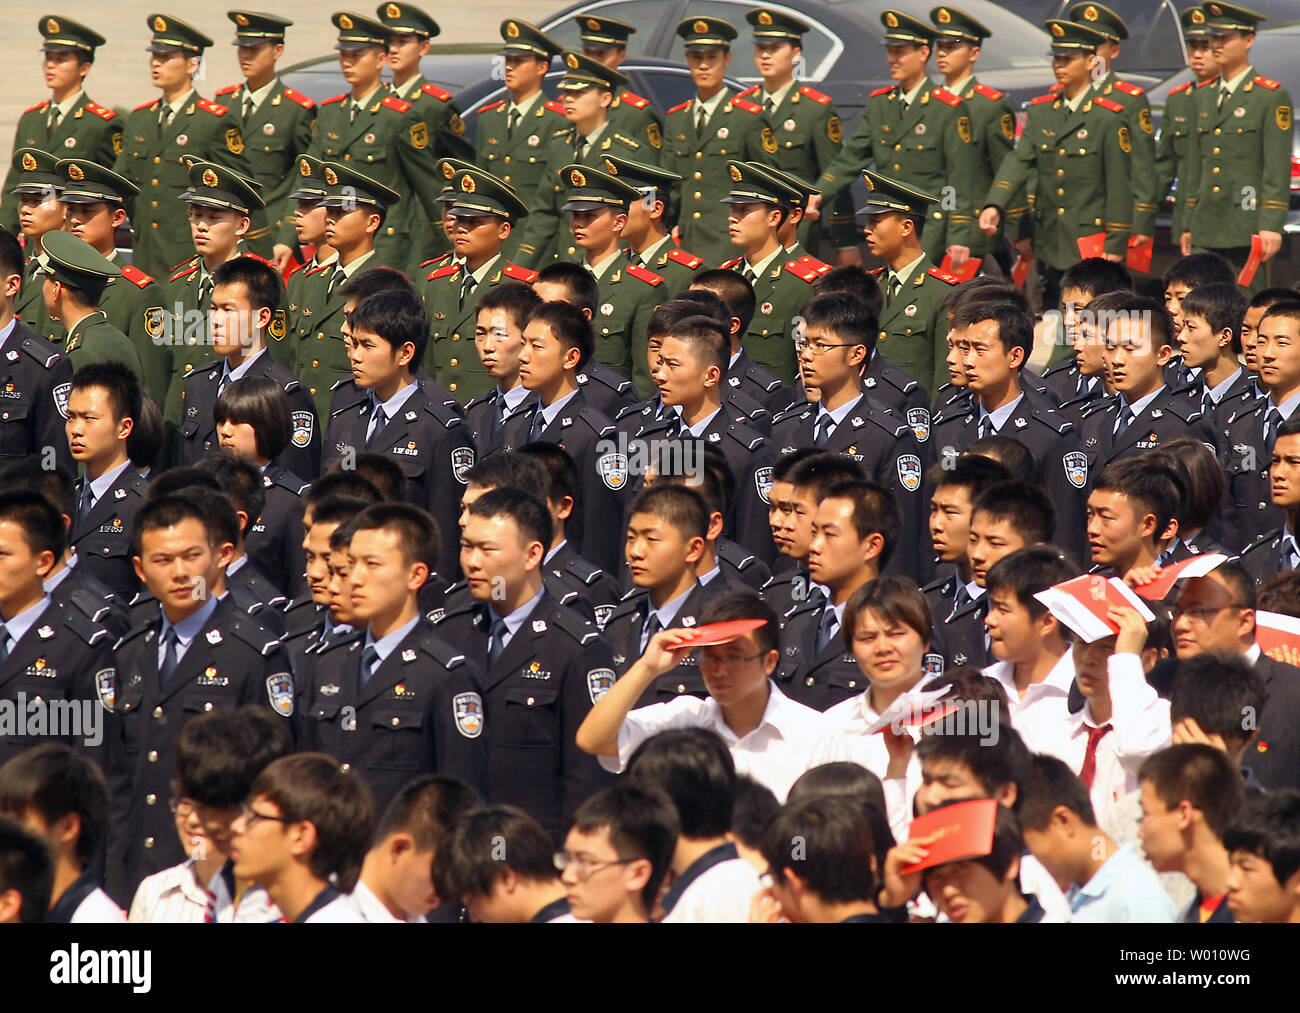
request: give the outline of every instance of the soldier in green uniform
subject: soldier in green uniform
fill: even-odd
[[[129,115],[124,128],[123,149],[113,168],[142,191],[128,209],[132,223],[133,245],[132,262],[147,273],[161,277],[191,254],[183,205],[176,200],[190,181],[185,157],[224,164],[246,176],[248,172],[243,135],[236,114],[226,106],[200,97],[192,81],[200,66],[202,52],[213,43],[205,34],[169,15],[152,14],[146,21],[153,34],[149,50],[153,84],[163,92],[158,99],[140,106]]]
[[[663,120],[649,99],[625,89],[616,95],[609,109],[609,121],[616,130],[650,148],[641,158],[642,163],[659,164],[661,160]],[[584,14],[573,17],[580,30],[581,51],[584,55],[603,64],[613,70],[619,71],[626,58],[628,37],[637,30],[629,24],[607,17]]]
[[[798,236],[798,229],[806,209],[813,198],[820,196],[820,190],[809,183],[791,174],[783,172],[765,164],[764,169],[783,183],[798,195],[789,205],[789,212],[784,220],[778,233],[778,239],[785,251],[787,257],[804,261],[817,268],[820,274],[832,269],[830,265],[808,254]]]
[[[403,196],[344,162],[325,162],[320,169],[326,188],[320,203],[326,208],[327,236],[338,257],[330,264],[318,268],[304,279],[304,297],[299,309],[301,333],[293,356],[294,370],[316,402],[322,424],[328,420],[333,387],[341,381],[353,378],[343,333],[345,299],[339,289],[361,270],[381,266],[395,266],[384,261],[378,250],[375,236],[382,234],[389,211]]]
[[[1101,62],[1098,70],[1105,72],[1092,83],[1094,93],[1118,102],[1124,109],[1124,120],[1131,137],[1132,186],[1134,203],[1131,225],[1131,242],[1137,246],[1154,239],[1159,184],[1155,164],[1155,137],[1149,102],[1142,88],[1117,77],[1113,69],[1120,52],[1120,43],[1128,38],[1129,31],[1122,18],[1103,4],[1087,0],[1070,5],[1068,16],[1071,20],[1102,32],[1107,40],[1096,49]]]
[[[695,97],[667,111],[667,135],[662,164],[684,179],[678,198],[677,237],[682,246],[702,256],[710,268],[733,256],[727,232],[727,209],[722,200],[730,190],[731,180],[727,170],[727,161],[758,158],[760,136],[764,126],[759,105],[734,95],[723,81],[732,60],[731,43],[739,34],[733,26],[720,18],[700,17],[683,19],[675,29],[685,46],[685,61],[697,90]]]
[[[413,111],[426,123],[433,157],[453,157],[464,160],[474,159],[474,145],[465,138],[465,126],[452,92],[425,80],[420,70],[420,59],[429,52],[431,38],[440,34],[440,27],[434,19],[418,8],[406,3],[384,2],[377,7],[378,18],[390,32],[387,41],[388,62],[392,72],[391,91],[396,97],[411,103]],[[445,253],[451,249],[440,218],[434,222],[435,229],[428,231],[420,214],[418,202],[407,202],[400,211],[407,222],[407,234],[421,246],[418,252],[420,262]]]
[[[84,81],[92,67],[96,48],[104,44],[106,39],[87,27],[60,15],[45,15],[38,21],[38,29],[43,37],[43,68],[52,97],[25,110],[20,117],[14,137],[13,149],[32,147],[52,152],[62,157],[83,157],[108,166],[122,150],[122,120],[114,111],[90,100],[84,89]],[[0,197],[0,225],[16,233],[18,229],[17,205],[11,193],[16,181],[11,168]]]
[[[115,232],[126,220],[125,204],[139,193],[132,183],[108,169],[85,158],[61,160],[56,167],[64,180],[59,199],[66,209],[68,232],[89,244],[96,252],[120,268],[120,273],[108,275],[98,306],[110,324],[130,339],[140,363],[139,376],[143,389],[150,391],[165,391],[170,378],[168,374],[169,358],[162,343],[164,298],[161,286],[149,275],[132,265],[119,263],[115,242]]]
[[[1044,306],[1058,304],[1060,274],[1083,257],[1099,254],[1081,249],[1080,240],[1102,241],[1101,256],[1122,263],[1127,253],[1134,202],[1131,169],[1132,136],[1122,104],[1093,90],[1091,73],[1098,64],[1096,49],[1108,38],[1098,30],[1074,22],[1055,19],[1045,22],[1052,38],[1053,70],[1062,88],[1031,100],[1026,125],[1016,146],[1004,159],[985,199],[979,225],[986,235],[995,235],[1004,209],[1031,179],[1034,183],[1033,249],[1044,277]]]
[[[343,75],[351,91],[323,101],[318,108],[315,135],[305,154],[322,160],[355,163],[369,178],[419,204],[425,213],[418,225],[400,212],[388,219],[374,245],[381,261],[413,276],[422,260],[427,230],[441,227],[442,207],[437,201],[440,190],[428,126],[410,103],[389,93],[380,76],[385,63],[388,28],[375,20],[340,11],[331,18],[339,33],[336,46]],[[295,240],[292,220],[283,223],[277,242],[289,245]]]
[[[791,205],[802,198],[801,192],[767,172],[761,164],[732,161],[726,164],[732,184],[724,201],[729,207],[729,230],[733,245],[741,250],[743,255],[720,265],[744,276],[754,289],[756,311],[740,343],[752,361],[787,383],[793,383],[796,372],[795,334],[799,312],[813,293],[812,283],[821,275],[809,263],[789,258],[777,235]]]
[[[1198,6],[1185,9],[1181,14],[1182,31],[1188,55],[1187,62],[1195,79],[1171,90],[1165,104],[1156,152],[1156,164],[1158,183],[1157,206],[1162,205],[1176,179],[1179,185],[1175,193],[1170,235],[1177,241],[1187,229],[1186,186],[1196,126],[1195,94],[1198,87],[1219,77],[1219,66],[1214,57],[1204,10]]]
[[[674,187],[681,183],[680,175],[665,169],[608,155],[603,158],[604,170],[638,190],[640,198],[629,203],[627,224],[622,231],[622,238],[629,261],[663,277],[665,283],[660,298],[663,302],[687,289],[698,272],[708,269],[703,258],[679,248],[670,235],[665,220]]]
[[[129,338],[110,323],[98,305],[108,279],[120,275],[119,267],[105,258],[84,241],[67,232],[52,231],[42,237],[39,276],[43,278],[43,297],[49,316],[64,323],[67,333],[65,351],[75,369],[89,362],[116,361],[130,368],[139,379],[141,372],[140,360]]]
[[[669,297],[662,276],[632,262],[620,247],[620,239],[627,222],[628,204],[642,199],[642,194],[626,182],[600,169],[570,163],[561,170],[566,199],[561,211],[569,214],[570,228],[586,268],[598,281],[600,302],[591,322],[595,335],[595,359],[632,381],[644,398],[654,389],[647,362],[647,326],[651,313]]]
[[[1282,231],[1289,205],[1293,107],[1290,95],[1277,81],[1255,73],[1248,59],[1258,24],[1266,19],[1260,14],[1218,0],[1203,4],[1220,73],[1219,84],[1197,88],[1195,98],[1197,118],[1186,188],[1188,214],[1184,222],[1183,245],[1192,252],[1219,252],[1240,272],[1250,255],[1253,236],[1258,235],[1263,269],[1257,270],[1249,288],[1254,292],[1271,284],[1269,259],[1281,249]]]
[[[285,199],[293,178],[294,157],[310,145],[315,117],[315,103],[311,98],[283,85],[275,66],[283,54],[285,30],[292,22],[278,16],[234,9],[226,13],[237,29],[233,41],[244,82],[217,89],[216,99],[230,108],[243,136],[248,177],[260,185],[266,209],[253,215],[253,225],[244,241],[247,247],[265,258],[273,258],[282,269],[288,266],[293,252],[287,247],[273,250],[274,238],[287,217],[292,222],[292,208]]]
[[[974,145],[971,118],[961,97],[933,84],[925,70],[937,30],[927,23],[896,10],[882,11],[888,65],[897,84],[877,89],[869,95],[855,134],[818,179],[823,201],[834,201],[844,196],[863,168],[870,164],[917,189],[942,194],[944,198],[931,207],[921,241],[927,254],[935,263],[951,255],[953,268],[958,268],[968,259],[974,238],[973,203],[984,195],[976,195],[971,185],[978,173],[978,151]],[[856,237],[850,238],[848,262],[857,259]]]
[[[760,107],[765,129],[760,132],[761,150],[752,157],[805,180],[819,180],[841,154],[843,146],[842,123],[831,97],[795,80],[795,69],[802,57],[802,37],[811,27],[799,18],[771,8],[754,8],[745,15],[753,30],[755,63],[764,83],[739,94]],[[846,188],[828,198],[830,232],[837,249],[848,249],[856,243],[851,195]],[[820,231],[807,219],[800,233],[801,242],[812,254],[818,254]]]
[[[863,172],[870,195],[862,212],[868,216],[865,231],[869,251],[886,264],[875,271],[885,297],[880,317],[877,350],[886,361],[925,384],[931,397],[948,378],[946,365],[948,321],[940,305],[958,279],[936,267],[923,250],[920,229],[928,221],[929,209],[939,198],[872,171]]]
[[[517,248],[516,262],[531,268],[541,267],[558,258],[575,262],[583,258],[576,245],[562,239],[561,196],[567,186],[558,167],[573,164],[599,169],[602,155],[611,153],[635,160],[642,159],[650,147],[616,130],[608,120],[608,111],[616,92],[627,84],[626,76],[576,52],[566,50],[562,55],[567,70],[559,83],[569,129],[552,137],[547,147],[545,158],[547,169],[531,199],[522,194],[531,211]]]
[[[13,311],[23,324],[60,348],[66,335],[62,324],[50,318],[44,306],[38,272],[39,241],[47,232],[62,230],[67,212],[58,199],[63,180],[57,169],[57,157],[40,149],[22,148],[14,152],[11,176],[15,183],[11,191],[17,202],[19,224],[27,255],[23,276],[23,285],[14,303]]]
[[[474,345],[477,300],[503,280],[532,284],[537,272],[517,266],[502,254],[502,246],[512,230],[528,213],[528,208],[511,188],[486,172],[473,168],[457,171],[452,178],[456,198],[449,208],[455,219],[455,249],[459,261],[434,268],[419,285],[430,318],[430,340],[425,353],[423,368],[464,404],[494,387],[494,380],[485,372]]]
[[[307,305],[309,290],[314,286],[310,279],[321,267],[333,265],[339,256],[327,239],[326,210],[321,203],[326,194],[322,161],[303,154],[297,160],[297,186],[286,198],[295,204],[295,229],[299,245],[310,245],[313,249],[313,257],[293,271],[286,283],[287,311],[286,339],[288,347],[282,357],[276,356],[292,371],[296,371],[296,353],[311,322],[311,308]]]

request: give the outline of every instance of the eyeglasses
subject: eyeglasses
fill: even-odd
[[[553,855],[553,864],[558,871],[562,872],[571,867],[580,880],[586,880],[595,872],[606,867],[629,864],[638,859],[626,859],[610,861],[592,861],[573,857],[564,852],[558,852]]]
[[[197,804],[192,799],[185,797],[178,798],[172,797],[169,801],[169,809],[175,815],[180,815],[187,816],[197,808]]]
[[[241,815],[244,820],[246,827],[251,827],[257,820],[270,820],[284,823],[297,822],[288,818],[280,816],[276,816],[260,813],[253,809],[251,805],[246,803],[241,806]]]
[[[852,343],[830,343],[822,341],[809,341],[805,339],[794,339],[794,346],[797,353],[801,354],[805,351],[809,351],[814,356],[820,356],[825,354],[830,350],[834,348],[852,347]]]
[[[765,652],[760,652],[746,656],[728,656],[718,657],[702,654],[698,661],[698,667],[701,673],[725,670],[734,671],[741,665],[752,660],[762,657]]]
[[[1171,613],[1172,619],[1175,623],[1179,618],[1185,616],[1196,623],[1206,623],[1214,616],[1225,609],[1236,608],[1246,608],[1243,603],[1229,603],[1218,607],[1182,609],[1178,607],[1172,608]]]

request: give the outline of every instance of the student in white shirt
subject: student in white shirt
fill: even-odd
[[[0,767],[0,812],[18,819],[28,830],[44,838],[55,852],[54,881],[45,921],[59,923],[121,923],[127,920],[119,907],[100,886],[91,866],[103,843],[108,827],[109,791],[103,773],[93,761],[64,743],[48,743],[25,750]]]
[[[425,775],[414,779],[402,787],[390,802],[379,823],[372,846],[365,857],[359,878],[350,898],[366,922],[395,923],[425,923],[430,910],[439,904],[440,898],[434,887],[432,871],[436,853],[449,829],[455,822],[483,802],[477,791],[455,778],[437,775]]]
[[[231,852],[235,875],[264,887],[287,921],[298,923],[357,923],[366,920],[345,894],[355,888],[374,828],[374,803],[368,788],[359,774],[343,772],[336,760],[322,753],[307,752],[283,757],[270,764],[255,780],[240,816],[234,820]]]
[[[679,829],[671,861],[672,879],[669,888],[660,899],[664,923],[748,922],[751,902],[760,888],[755,868],[739,856],[735,844],[728,840],[734,803],[735,771],[729,748],[715,732],[698,727],[662,732],[638,746],[628,764],[628,780],[647,789],[662,789],[675,807]]]
[[[645,690],[692,652],[692,647],[675,647],[680,637],[691,635],[686,629],[668,630],[653,635],[640,659],[600,697],[579,727],[576,740],[579,748],[598,757],[603,768],[616,773],[625,769],[633,752],[651,736],[670,729],[703,728],[715,732],[729,747],[735,772],[748,774],[771,789],[778,799],[784,799],[792,782],[812,764],[812,755],[823,715],[786,697],[770,678],[779,660],[779,625],[770,607],[753,592],[736,590],[711,601],[698,616],[699,625],[746,619],[762,619],[765,625],[729,643],[700,648],[698,666],[710,696],[706,701],[686,695],[633,710]]]
[[[34,924],[43,921],[49,908],[49,900],[54,880],[54,853],[44,838],[28,830],[15,820],[6,816],[0,816],[0,924]]]

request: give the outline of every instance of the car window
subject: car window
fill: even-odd
[[[607,2],[596,2],[571,8],[563,18],[543,24],[543,31],[557,42],[570,49],[580,49],[580,28],[573,18],[586,12],[613,18],[632,26],[637,31],[630,36],[627,49],[630,56],[646,55],[658,56],[646,48],[653,44],[659,25],[676,5],[675,0],[614,0]]]
[[[749,24],[745,20],[744,14],[755,5],[747,0],[738,3],[733,0],[692,0],[687,9],[692,17],[700,16],[721,18],[737,28],[739,35],[733,44],[733,57],[730,72],[738,78],[748,80],[758,80],[758,75],[752,58],[752,37]],[[803,79],[817,81],[824,79],[846,46],[829,29],[800,9],[779,4],[768,4],[774,10],[787,12],[811,24],[813,29],[804,35],[802,49],[804,61]],[[675,36],[668,58],[675,61],[684,61],[683,41]]]

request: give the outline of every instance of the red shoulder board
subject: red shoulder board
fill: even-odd
[[[480,113],[490,111],[504,106],[507,104],[506,100],[503,100],[484,106],[480,108]]]
[[[451,264],[431,272],[426,279],[431,281],[439,278],[451,275],[459,271],[460,264]]]
[[[1114,81],[1114,87],[1118,90],[1133,97],[1136,97],[1144,94],[1144,89],[1127,81],[1119,80]]]
[[[1053,93],[1049,93],[1035,98],[1030,101],[1030,105],[1037,105],[1056,101],[1057,95]]]
[[[349,97],[347,93],[345,93],[323,100],[321,104],[326,105],[341,102]]]
[[[239,254],[240,256],[250,258],[272,267],[275,267],[269,260],[255,253],[243,249]]]
[[[668,250],[667,255],[670,260],[683,265],[693,270],[699,267],[703,262],[702,258],[677,248]]]
[[[391,95],[383,98],[382,105],[399,113],[406,113],[411,107],[411,103]]]
[[[799,262],[806,264],[814,269],[818,275],[824,274],[831,269],[831,265],[821,261],[807,254],[799,257]]]
[[[232,84],[232,85],[222,88],[216,91],[215,94],[219,96],[237,92],[242,86],[242,84]]]
[[[804,86],[800,88],[800,94],[821,104],[825,105],[831,102],[831,97],[808,86]]]
[[[153,108],[157,104],[157,100],[150,101],[136,107],[133,111],[144,111]]]
[[[330,263],[318,265],[318,266],[307,271],[307,276],[313,276],[326,270],[331,269],[338,265],[334,262],[330,262]]]
[[[290,269],[288,275],[286,275],[284,279],[286,283],[296,275],[301,272],[302,272],[305,265],[300,263],[294,263]]]
[[[650,105],[649,100],[643,97],[629,91],[624,91],[619,100],[640,109],[644,108]]]
[[[748,95],[757,93],[760,90],[760,86],[756,85],[739,93],[738,92],[738,97],[743,97]]]
[[[1110,111],[1117,113],[1122,113],[1124,109],[1123,105],[1103,96],[1100,96],[1095,99],[1095,104]]]
[[[1171,90],[1170,94],[1178,94],[1188,92],[1192,89],[1194,82],[1189,81],[1183,85]]]
[[[1049,92],[1055,93],[1063,90],[1064,87],[1065,86],[1059,83],[1055,83],[1049,88]]]
[[[638,265],[629,265],[627,269],[627,274],[639,280],[652,286],[656,286],[662,283],[664,279],[661,276]]]
[[[502,274],[507,277],[529,284],[533,283],[537,276],[538,272],[513,264],[509,264],[503,269]]]
[[[873,275],[882,275],[886,271],[886,267],[881,266],[880,268],[872,269],[869,273]]]
[[[226,106],[201,98],[195,103],[199,108],[214,115],[223,116],[229,111]]]
[[[934,98],[952,107],[956,107],[961,101],[960,97],[952,93],[941,87],[938,87],[933,90],[932,94]]]
[[[877,89],[869,93],[868,98],[875,97],[887,94],[894,90],[894,85],[889,85]]]
[[[993,101],[999,101],[1004,97],[1004,93],[981,83],[977,83],[974,87],[976,92],[984,97]]]
[[[116,114],[113,110],[100,105],[92,101],[87,101],[85,106],[86,110],[106,121],[115,118]]]
[[[132,265],[123,265],[121,269],[121,276],[141,288],[145,288],[155,280],[152,277]]]
[[[754,114],[761,112],[761,108],[759,105],[752,103],[745,99],[737,97],[732,103],[733,107]]]
[[[741,262],[742,257],[737,257],[720,265],[719,264],[719,269],[730,269],[737,265]]]
[[[809,265],[797,260],[790,261],[785,264],[785,270],[807,283],[813,282],[819,275],[816,269]]]
[[[449,254],[444,254],[428,260],[419,265],[420,268],[424,268],[446,258]]]
[[[929,269],[928,274],[950,285],[955,285],[960,283],[960,279],[954,275],[944,271],[936,267]]]
[[[25,110],[24,113],[28,113],[45,110],[48,107],[50,100],[45,100]]]
[[[290,88],[286,87],[284,90],[285,97],[306,109],[311,109],[315,107],[315,102],[307,96]]]
[[[564,107],[560,102],[553,100],[545,100],[545,107],[553,112],[564,115]]]
[[[668,110],[668,114],[672,114],[685,109],[691,105],[693,100],[688,100]]]
[[[196,263],[191,266],[174,274],[169,280],[173,282],[188,276],[198,270],[200,265]]]
[[[172,266],[169,271],[174,272],[180,268],[198,262],[198,255],[192,255]]]
[[[1208,80],[1197,83],[1196,87],[1199,88],[1218,83],[1220,79],[1217,76]]]
[[[1269,90],[1275,90],[1280,87],[1280,82],[1261,76],[1255,76],[1253,79],[1254,83]]]
[[[445,90],[435,85],[426,82],[422,87],[422,92],[442,101],[448,101],[453,97],[452,93]]]

